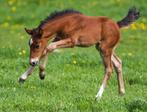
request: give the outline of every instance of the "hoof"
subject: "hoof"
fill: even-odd
[[[120,97],[121,96],[124,96],[126,94],[123,92],[119,92]]]
[[[21,78],[19,78],[19,83],[22,84],[26,81],[25,80]]]
[[[45,76],[40,76],[40,79],[43,80],[45,79]]]
[[[125,90],[123,89],[119,91],[119,95],[121,96],[125,95]]]
[[[95,101],[100,101],[101,97],[95,97]]]
[[[45,74],[39,74],[40,79],[43,80],[45,79]]]

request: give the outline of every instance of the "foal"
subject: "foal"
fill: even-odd
[[[95,45],[97,50],[99,51],[103,61],[105,69],[105,72],[101,87],[96,96],[97,99],[101,97],[109,79],[111,76],[113,67],[114,67],[117,74],[118,85],[119,89],[119,92],[122,96],[125,92],[124,83],[122,73],[122,64],[121,60],[117,57],[114,51],[120,39],[120,28],[124,27],[129,25],[140,17],[139,11],[134,7],[128,11],[128,12],[127,16],[120,21],[116,22],[107,17],[93,17],[87,16],[77,11],[73,10],[66,10],[59,12],[55,12],[53,13],[43,21],[41,23],[37,28],[29,30],[30,29],[25,29],[28,34],[32,36],[29,42],[30,50],[30,63],[31,67],[19,78],[19,82],[24,82],[31,73],[37,64],[39,63],[39,67],[40,71],[39,75],[41,79],[44,79],[45,75],[44,71],[48,54],[59,48],[68,48],[76,46],[81,47],[88,47],[94,45]],[[53,40],[48,46],[48,41],[50,40],[53,39]]]

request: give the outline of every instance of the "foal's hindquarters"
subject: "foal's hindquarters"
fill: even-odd
[[[102,98],[101,97],[105,88],[107,84],[109,79],[110,79],[113,69],[113,65],[117,74],[117,76],[119,92],[122,96],[125,93],[124,84],[122,73],[122,66],[121,61],[116,55],[114,52],[115,49],[117,44],[119,41],[120,37],[119,28],[117,24],[118,23],[116,23],[111,20],[106,20],[108,21],[103,22],[102,26],[101,39],[96,45],[96,49],[100,52],[100,55],[103,61],[105,69],[105,72],[101,87],[100,88],[96,96],[96,99]]]

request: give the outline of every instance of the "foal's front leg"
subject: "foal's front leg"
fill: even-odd
[[[34,70],[35,66],[30,66],[26,72],[21,75],[19,79],[19,83],[23,83],[32,72]]]
[[[50,52],[54,51],[55,49],[62,48],[67,48],[75,46],[74,45],[73,40],[72,42],[71,38],[66,38],[68,39],[59,40],[61,41],[54,42],[48,45],[50,46],[47,46],[47,50],[46,51],[47,53]]]
[[[53,52],[55,49],[62,48],[72,47],[73,45],[73,44],[70,38],[62,40],[61,40],[54,42],[50,43],[44,51],[43,56],[44,57],[40,60],[39,71],[40,69],[39,73],[40,79],[44,79],[45,77],[45,67],[47,62],[48,54],[49,53]]]
[[[42,78],[42,81],[45,77],[45,69],[48,57],[48,53],[40,59],[39,66],[39,76],[41,80]]]

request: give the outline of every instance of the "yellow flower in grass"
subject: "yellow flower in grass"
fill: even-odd
[[[131,24],[131,28],[132,30],[136,30],[137,28],[136,24]]]
[[[17,3],[17,0],[7,0],[9,5],[13,5],[16,1]]]
[[[128,53],[128,56],[132,56],[133,55],[130,51],[130,53]]]
[[[144,23],[140,23],[140,27],[142,30],[146,30],[146,27]]]
[[[6,28],[9,27],[9,23],[7,22],[5,22],[1,25]]]
[[[73,60],[73,64],[77,64],[76,60]]]
[[[11,9],[12,12],[16,12],[16,7],[14,5]]]
[[[8,3],[9,5],[13,5],[14,2],[11,0],[9,0]]]
[[[24,50],[22,50],[22,53],[25,54],[27,52]]]
[[[24,36],[20,36],[21,39],[24,39]]]
[[[22,55],[22,52],[19,52],[19,55]]]

